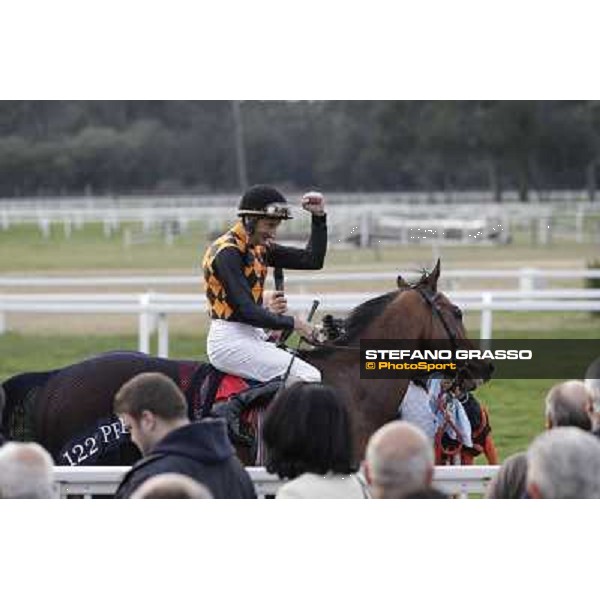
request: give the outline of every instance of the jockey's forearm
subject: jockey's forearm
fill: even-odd
[[[266,310],[261,306],[257,305],[252,302],[244,302],[243,304],[237,305],[234,314],[235,320],[251,325],[255,327],[280,330],[283,329],[294,329],[294,317],[287,315],[277,315]]]
[[[256,304],[247,281],[243,275],[243,265],[241,257],[238,251],[232,248],[226,248],[220,252],[215,259],[215,268],[225,290],[228,301],[234,311],[231,319],[257,327],[272,329],[290,329],[294,327],[294,317],[274,314],[268,311],[260,305]]]
[[[312,215],[311,235],[306,247],[304,249],[272,244],[267,255],[267,261],[270,266],[292,269],[322,269],[327,249],[327,228],[326,215]]]

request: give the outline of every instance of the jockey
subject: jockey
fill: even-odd
[[[283,246],[275,243],[276,232],[282,220],[292,219],[287,201],[277,189],[264,185],[256,185],[245,191],[238,208],[239,221],[208,247],[203,260],[203,269],[211,324],[207,340],[207,354],[212,365],[218,369],[245,378],[265,382],[283,376],[290,365],[291,355],[268,341],[264,328],[277,330],[292,329],[309,339],[313,336],[313,327],[301,318],[281,314],[285,309],[285,300],[277,297],[271,312],[263,307],[264,284],[268,266],[295,269],[322,269],[327,247],[327,230],[323,196],[315,192],[306,193],[302,199],[302,207],[312,214],[311,236],[305,249]],[[292,364],[290,378],[319,383],[322,374],[314,367],[296,356]]]

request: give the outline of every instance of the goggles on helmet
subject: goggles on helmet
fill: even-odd
[[[242,209],[238,211],[238,215],[242,216],[246,215],[251,216],[256,216],[265,218],[286,219],[291,219],[292,217],[290,209],[287,204],[275,203],[270,203],[260,210],[256,210]]]

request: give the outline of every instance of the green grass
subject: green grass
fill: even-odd
[[[101,224],[89,224],[78,230],[74,229],[70,238],[65,237],[62,226],[54,225],[48,238],[44,238],[35,225],[14,226],[5,231],[0,230],[0,273],[61,271],[148,270],[176,270],[191,274],[197,270],[208,239],[208,232],[202,224],[195,223],[182,235],[175,237],[172,245],[167,246],[159,233],[148,242],[126,248],[123,241],[123,232],[126,227],[139,232],[139,224],[125,224],[110,237],[105,237]],[[526,236],[517,236],[515,243],[502,246],[439,246],[433,251],[430,245],[389,246],[363,250],[330,248],[325,268],[335,270],[395,270],[404,271],[418,267],[432,266],[434,255],[440,255],[445,268],[466,268],[470,267],[491,268],[528,266],[533,267],[584,267],[587,260],[598,256],[598,246],[589,243],[577,244],[565,241],[557,241],[545,246],[534,246]]]

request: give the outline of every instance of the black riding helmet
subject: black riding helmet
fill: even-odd
[[[273,187],[266,185],[255,185],[248,189],[242,197],[238,207],[238,216],[245,216],[263,218],[271,218],[283,220],[292,219],[291,212],[286,200],[284,196],[277,190]]]

